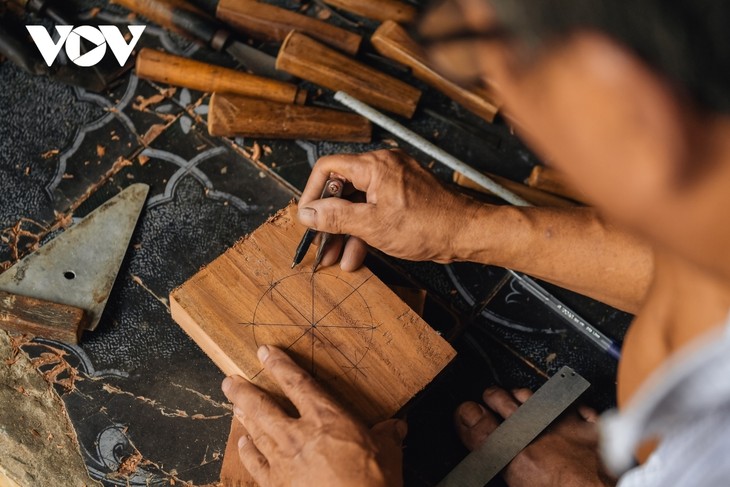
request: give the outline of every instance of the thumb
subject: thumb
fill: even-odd
[[[347,234],[362,238],[363,229],[368,228],[372,217],[373,205],[365,203],[355,203],[339,198],[327,198],[310,202],[304,207],[299,208],[297,216],[301,224],[318,231],[334,234]]]

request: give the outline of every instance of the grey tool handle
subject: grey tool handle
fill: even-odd
[[[520,452],[529,444],[588,389],[590,383],[570,368],[566,366],[561,369],[495,430],[480,447],[472,452],[439,483],[437,487],[482,487],[497,475]]]

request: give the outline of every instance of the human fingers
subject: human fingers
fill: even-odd
[[[308,373],[300,367],[284,352],[276,347],[263,345],[258,351],[258,356],[267,371],[298,410],[301,416],[316,414],[320,406],[324,403],[330,406],[335,404],[328,394],[324,391]]]
[[[321,264],[322,267],[328,267],[336,263],[339,259],[345,244],[345,238],[341,235],[333,235],[329,238],[323,253]]]
[[[372,159],[364,155],[341,154],[326,156],[319,159],[313,168],[307,183],[299,201],[300,206],[304,206],[320,198],[322,191],[327,181],[333,173],[343,177],[348,181],[357,189],[362,191],[366,191],[370,184],[371,178],[371,173],[375,166],[372,163]]]
[[[504,418],[507,418],[518,409],[519,404],[515,398],[507,391],[498,387],[490,387],[484,391],[483,398],[487,406]]]
[[[260,422],[252,421],[247,421],[244,413],[238,407],[234,407],[233,411],[235,416],[243,425],[247,432],[247,436],[251,439],[261,453],[268,458],[274,454],[276,449],[276,443],[264,430]]]
[[[454,414],[454,420],[457,432],[462,442],[469,450],[473,450],[480,446],[487,438],[498,426],[499,422],[496,417],[481,405],[470,401],[462,404],[457,408]]]
[[[362,236],[363,230],[372,226],[376,214],[374,205],[367,203],[354,203],[340,198],[329,198],[313,201],[304,206],[300,205],[297,216],[301,224],[318,231],[333,234],[347,234]]]
[[[237,416],[241,418],[247,430],[255,435],[268,434],[274,437],[281,432],[288,430],[294,420],[286,414],[270,395],[240,376],[230,376],[223,381],[222,389],[227,398],[233,403]]]
[[[249,435],[244,435],[239,439],[238,446],[239,457],[243,465],[252,476],[258,485],[270,485],[270,466],[267,459],[256,446]]]
[[[578,406],[577,410],[580,416],[586,421],[590,423],[598,423],[599,415],[597,411],[592,408],[586,406],[580,405],[582,406]]]
[[[512,394],[519,402],[521,404],[525,403],[533,394],[532,390],[525,388],[520,388],[518,389],[513,389]]]
[[[340,263],[341,269],[347,272],[353,272],[360,268],[363,264],[368,252],[368,245],[362,240],[356,237],[350,236],[345,244]]]

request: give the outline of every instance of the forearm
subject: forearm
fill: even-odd
[[[562,209],[540,208],[521,208],[505,206],[480,205],[473,208],[473,214],[457,237],[454,252],[458,259],[511,268],[588,296],[628,312],[637,312],[646,295],[653,272],[653,253],[650,247],[637,238],[602,221],[591,208]]]

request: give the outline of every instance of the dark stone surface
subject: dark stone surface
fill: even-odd
[[[169,317],[168,293],[287,203],[304,184],[315,159],[325,154],[371,150],[390,146],[391,135],[377,129],[372,145],[214,139],[207,135],[205,119],[208,97],[180,88],[142,112],[134,107],[138,97],[149,98],[165,89],[126,74],[110,93],[92,94],[42,78],[32,78],[6,62],[0,65],[0,196],[0,262],[28,252],[71,209],[80,218],[128,185],[139,181],[151,185],[149,197],[98,329],[84,335],[78,348],[45,341],[25,347],[33,355],[65,352],[64,360],[81,375],[71,388],[59,385],[92,475],[108,485],[166,485],[183,480],[202,485],[216,481],[232,415],[219,388],[222,374]],[[445,266],[370,256],[370,265],[385,282],[428,289],[426,320],[454,344],[460,354],[452,366],[403,411],[412,426],[405,446],[407,485],[432,485],[465,455],[453,431],[451,417],[455,406],[466,399],[478,400],[484,387],[497,383],[509,387],[538,387],[543,380],[533,367],[550,374],[563,365],[570,365],[594,384],[586,400],[601,410],[614,404],[615,364],[531,297],[505,286],[479,311],[503,276],[503,270],[472,264]],[[487,124],[429,89],[410,127],[473,165],[522,181],[537,160],[503,123]],[[555,294],[611,337],[620,340],[631,317],[568,291],[550,287]],[[150,25],[143,42],[196,58],[233,66],[233,61]],[[137,453],[143,458],[135,474],[127,478],[114,474],[123,460]],[[272,148],[260,161],[250,161],[241,153],[255,142]],[[103,9],[97,17],[105,22],[126,21],[123,9],[115,6]],[[405,73],[363,54],[361,58],[424,89]],[[78,1],[71,3],[78,15],[89,17],[90,2]],[[313,102],[335,107],[332,94],[324,90]],[[451,172],[436,164],[433,172],[450,181]],[[156,125],[160,129],[157,137],[144,139]],[[432,160],[413,150],[424,166]],[[15,225],[29,233],[16,239]],[[333,15],[331,21],[345,25],[347,20]],[[69,368],[58,379],[69,378]]]

